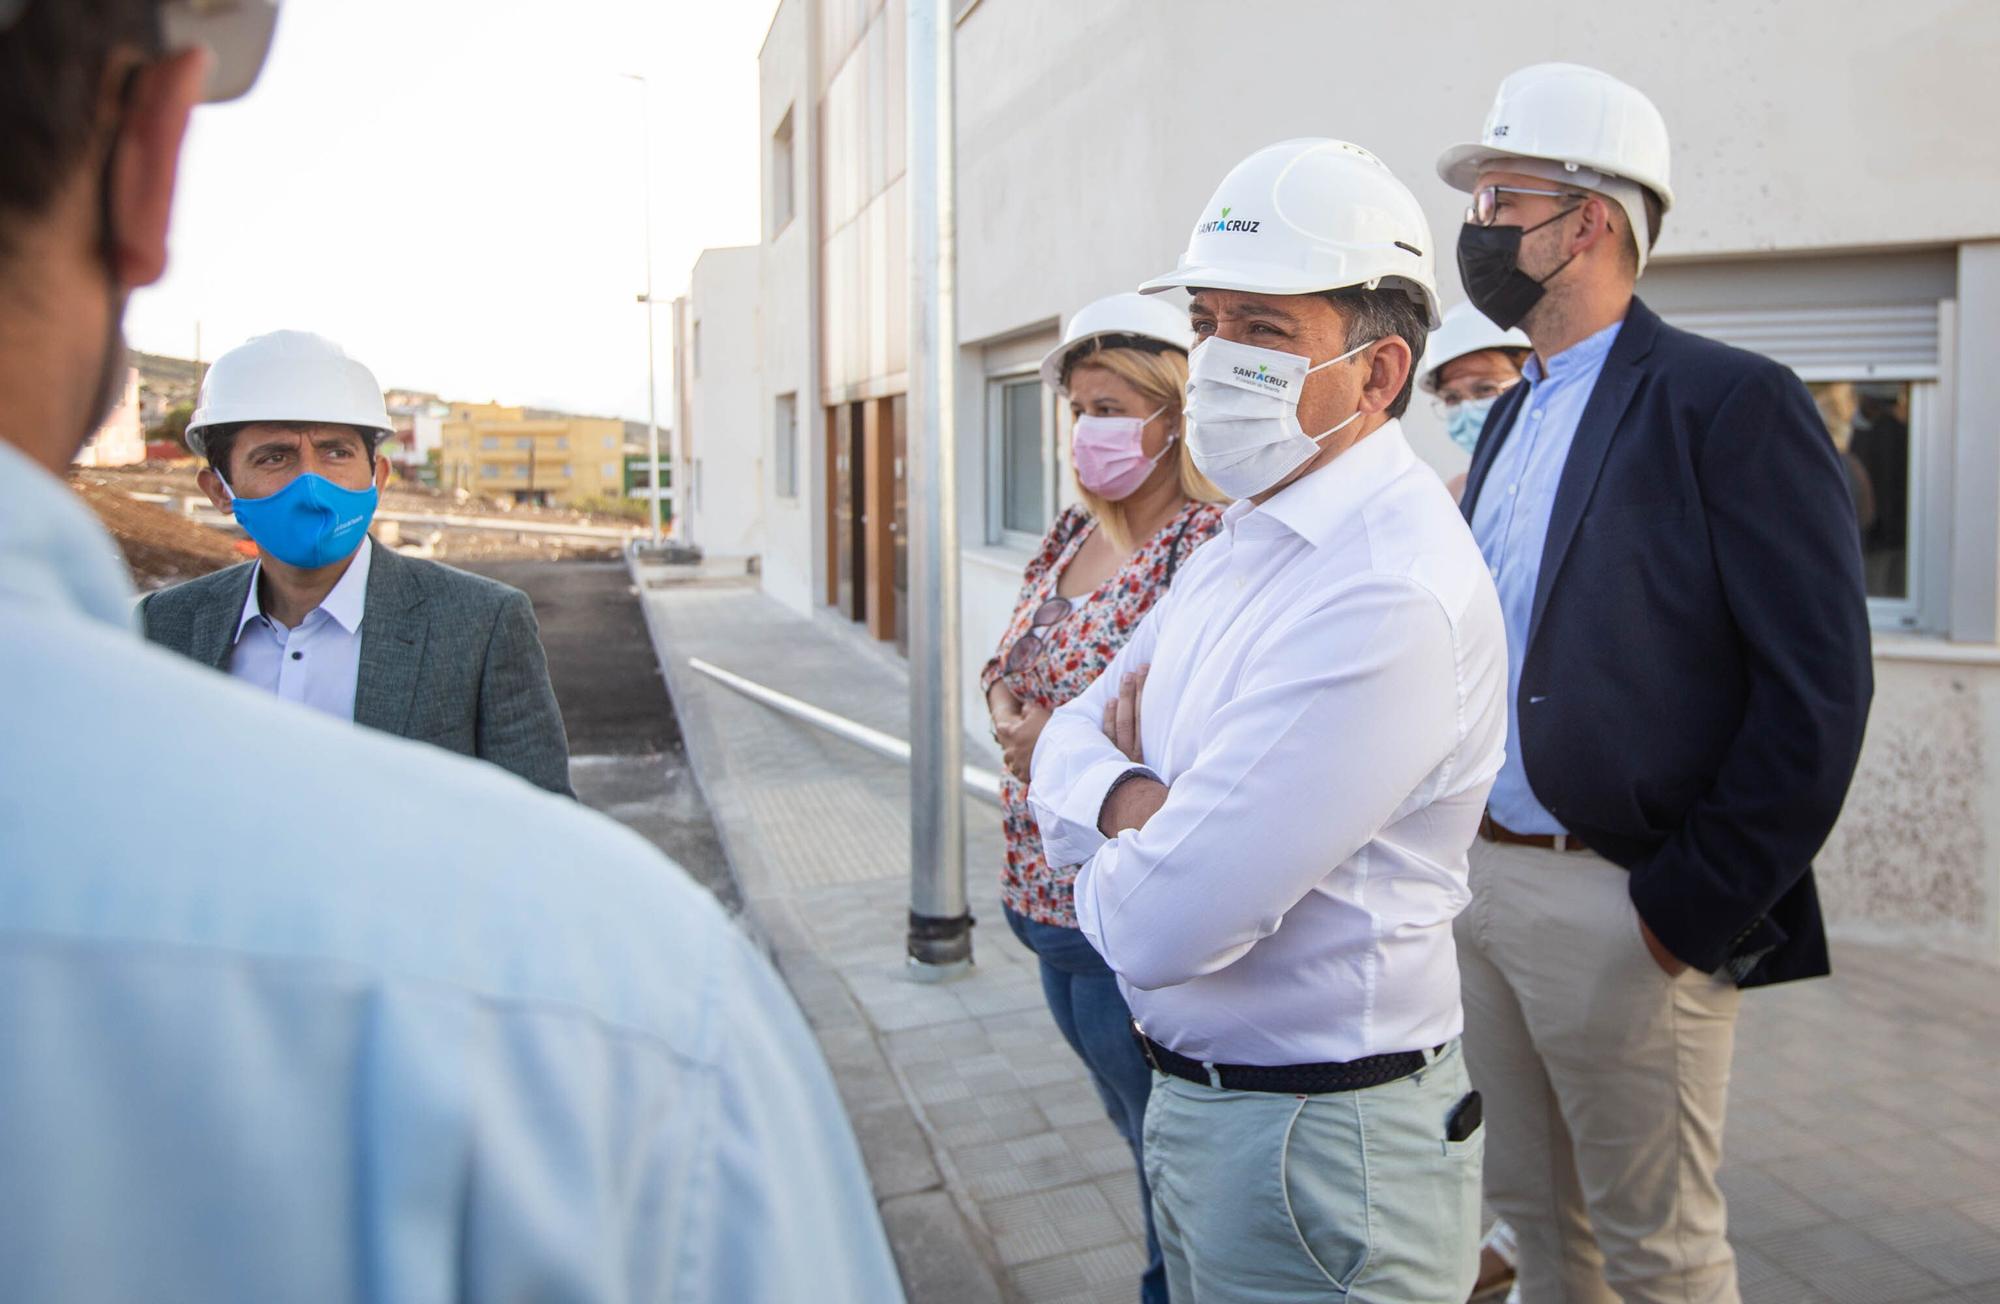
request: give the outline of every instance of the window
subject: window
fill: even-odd
[[[531,437],[518,437],[515,442],[516,448],[520,450],[527,450],[532,449],[534,441]]]
[[[603,447],[608,450],[616,449],[618,446],[618,440],[616,435],[605,435],[603,438]]]
[[[563,436],[558,436],[555,441],[555,447],[559,450],[567,450],[569,447],[569,438],[565,435]]]
[[[773,238],[788,226],[794,215],[793,115],[789,107],[773,135],[770,159],[771,176],[770,234]]]
[[[1946,628],[1949,472],[1934,417],[1942,357],[1939,300],[1915,303],[1849,304],[1836,302],[1808,308],[1781,308],[1747,305],[1729,310],[1668,313],[1675,324],[1763,354],[1791,367],[1807,385],[1842,463],[1855,511],[1871,622],[1880,629],[1914,631]],[[1850,278],[1821,277],[1836,285],[1851,284]]]
[[[481,439],[481,448],[488,450],[497,450],[500,446],[500,439],[496,436],[488,436]]]
[[[1910,534],[1913,499],[1912,458],[1912,418],[1916,386],[1907,381],[1814,381],[1808,385],[1841,458],[1855,509],[1862,551],[1867,595],[1873,605],[1909,603],[1915,590]]]
[[[1047,466],[1045,452],[1044,391],[1037,376],[995,380],[989,387],[988,436],[988,543],[1031,548],[1038,543],[1048,524]]]
[[[482,465],[480,469],[482,478],[498,478],[501,469],[495,464],[488,463]]]
[[[798,460],[799,448],[796,392],[777,396],[775,403],[774,428],[774,464],[775,492],[780,498],[796,498],[799,493]]]
[[[617,462],[603,462],[600,467],[600,477],[605,481],[615,483],[621,479],[621,465]]]
[[[562,477],[566,479],[573,477],[573,466],[567,462],[562,464],[561,469]]]

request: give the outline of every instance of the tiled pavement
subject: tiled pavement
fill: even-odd
[[[998,826],[992,808],[968,802],[968,863],[977,929],[975,972],[943,987],[909,982],[901,963],[908,855],[907,772],[738,696],[686,667],[692,655],[898,736],[908,736],[904,678],[897,663],[830,623],[795,617],[747,586],[667,584],[645,589],[648,615],[697,768],[755,923],[769,939],[833,1066],[865,1151],[912,1301],[1132,1301],[1142,1256],[1135,1182],[1125,1149],[1043,1007],[1031,959],[1004,929],[997,902]],[[1836,946],[1836,978],[1750,994],[1743,1005],[1724,1174],[1747,1304],[2000,1302],[2000,969],[1962,960],[1849,942]]]

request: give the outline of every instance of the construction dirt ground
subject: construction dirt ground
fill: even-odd
[[[392,481],[381,497],[374,534],[380,543],[446,562],[609,560],[621,555],[623,533],[637,532],[638,523],[624,517],[513,503]],[[150,462],[131,467],[76,469],[69,476],[71,484],[117,540],[140,590],[150,590],[187,580],[256,555],[254,546],[228,521],[210,510],[196,479],[200,464],[190,460],[173,463]]]

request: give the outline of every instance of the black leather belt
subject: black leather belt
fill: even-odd
[[[1424,1068],[1430,1059],[1420,1051],[1384,1054],[1347,1062],[1332,1062],[1283,1066],[1213,1065],[1213,1077],[1208,1066],[1154,1042],[1141,1031],[1135,1019],[1131,1029],[1148,1064],[1156,1070],[1182,1079],[1230,1090],[1294,1094],[1325,1094],[1375,1087],[1402,1079]]]

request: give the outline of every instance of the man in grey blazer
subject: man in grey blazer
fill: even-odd
[[[139,606],[148,639],[273,694],[340,718],[492,762],[546,789],[571,796],[566,738],[529,598],[512,587],[375,545],[366,533],[389,468],[375,448],[389,427],[380,389],[366,369],[321,337],[290,331],[258,337],[218,358],[205,379],[187,441],[209,461],[200,482],[218,509],[231,512],[259,546],[259,559],[151,594]]]

